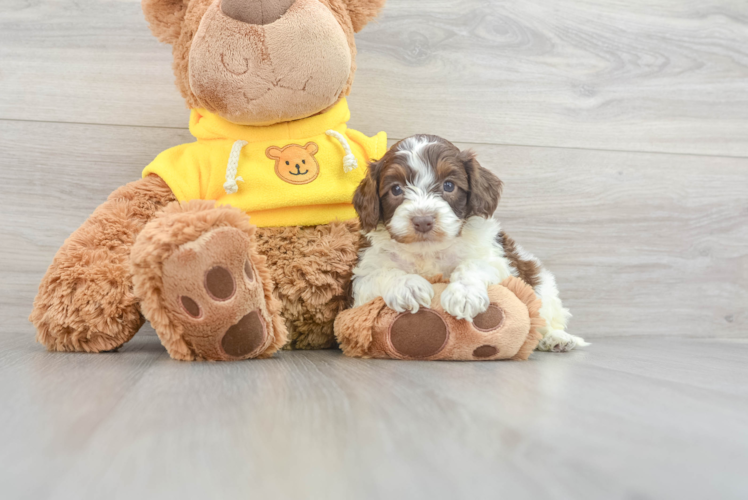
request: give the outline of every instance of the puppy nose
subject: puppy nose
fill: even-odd
[[[289,8],[296,0],[222,0],[221,5],[221,10],[228,16],[236,20],[255,25],[264,25],[269,24],[279,19]]]
[[[416,230],[421,233],[427,233],[433,230],[435,219],[433,216],[420,216],[412,218],[412,222]]]

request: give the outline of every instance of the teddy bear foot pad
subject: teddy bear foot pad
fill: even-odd
[[[416,313],[403,313],[397,316],[389,328],[387,350],[404,359],[438,359],[439,355],[450,345],[450,329],[446,320],[439,312],[429,309],[421,309]],[[496,304],[491,304],[488,310],[475,318],[472,327],[468,324],[462,326],[471,330],[478,335],[471,335],[479,345],[472,352],[472,357],[477,360],[486,360],[498,357],[501,349],[492,343],[492,334],[498,333],[504,322],[504,311]]]
[[[226,226],[214,230],[183,246],[164,262],[163,273],[164,299],[173,321],[181,324],[185,342],[203,358],[214,360],[234,360],[251,358],[262,352],[267,347],[268,339],[266,320],[262,313],[264,302],[263,289],[249,259],[248,253],[249,239],[242,231]]]

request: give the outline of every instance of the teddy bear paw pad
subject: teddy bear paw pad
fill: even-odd
[[[199,358],[213,360],[227,360],[246,359],[260,354],[268,342],[267,319],[263,315],[265,308],[264,291],[249,259],[250,241],[242,231],[226,226],[209,232],[192,242],[184,245],[165,261],[163,269],[164,294],[167,310],[171,311],[172,322],[179,324],[185,341]]]
[[[490,358],[497,355],[499,353],[499,349],[497,347],[490,345],[484,345],[477,348],[473,351],[473,357],[480,359]]]
[[[238,323],[229,328],[224,335],[221,341],[221,346],[224,352],[231,357],[240,358],[256,352],[263,347],[266,339],[266,330],[264,322],[258,311],[254,311],[244,316]]]
[[[389,339],[391,347],[396,354],[407,359],[427,359],[438,355],[446,346],[449,338],[447,325],[442,317],[434,311],[427,309],[421,309],[416,313],[405,312],[399,315],[390,326]]]
[[[484,312],[476,316],[473,320],[474,327],[479,331],[488,332],[499,329],[503,324],[505,316],[504,312],[497,304],[490,304],[489,308]]]

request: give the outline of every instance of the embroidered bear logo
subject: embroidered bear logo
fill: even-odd
[[[278,177],[284,181],[293,184],[299,185],[311,183],[318,177],[320,171],[318,162],[314,156],[319,150],[318,145],[312,141],[303,146],[295,144],[291,144],[281,148],[273,146],[269,147],[266,151],[266,156],[272,160],[275,160],[275,172]]]

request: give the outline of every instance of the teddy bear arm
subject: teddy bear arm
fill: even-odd
[[[165,182],[158,177],[150,176],[119,188],[66,240],[55,256],[42,281],[29,319],[37,328],[37,341],[53,351],[73,351],[100,352],[115,349],[131,339],[144,322],[138,303],[132,291],[132,280],[130,270],[130,251],[138,234],[159,210],[175,199]]]

